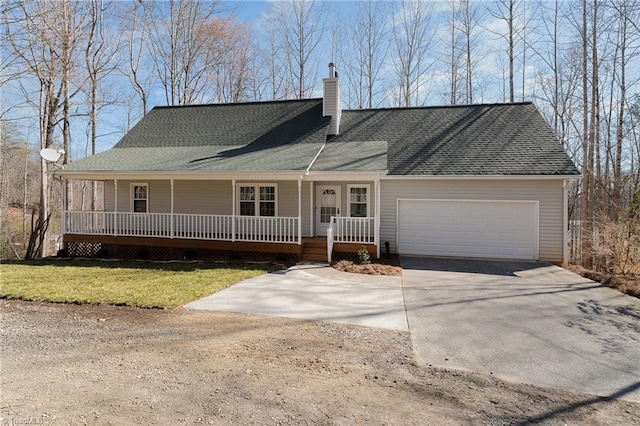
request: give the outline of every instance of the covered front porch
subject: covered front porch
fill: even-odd
[[[116,179],[104,182],[104,211],[64,210],[63,215],[63,240],[66,249],[72,251],[78,247],[88,247],[86,255],[106,246],[164,247],[168,249],[195,249],[296,254],[300,259],[330,261],[334,251],[354,252],[364,247],[374,256],[379,256],[379,225],[377,199],[378,181],[334,181],[276,180],[268,182],[255,179],[208,180],[154,179]]]

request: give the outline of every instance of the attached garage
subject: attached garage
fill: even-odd
[[[538,244],[539,226],[539,201],[449,200],[444,199],[397,199],[397,234],[398,253],[403,254],[513,259],[537,260],[539,256]]]

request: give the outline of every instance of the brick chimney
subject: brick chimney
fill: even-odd
[[[339,128],[342,110],[341,99],[341,88],[338,79],[338,75],[334,63],[329,63],[329,78],[323,79],[323,116],[330,116],[331,120],[328,135],[335,135],[339,134]]]

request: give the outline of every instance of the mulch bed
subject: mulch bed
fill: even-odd
[[[348,259],[341,259],[331,264],[334,269],[344,272],[373,275],[402,276],[402,270],[398,256],[389,256],[374,260],[368,264],[361,264],[356,261]]]

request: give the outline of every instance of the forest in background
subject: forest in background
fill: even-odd
[[[572,263],[610,273],[639,274],[640,256],[640,2],[633,0],[540,1],[528,0],[358,1],[349,4],[308,0],[270,2],[259,20],[242,21],[242,9],[252,3],[186,0],[148,1],[70,0],[8,0],[2,3],[2,55],[0,59],[0,168],[1,258],[23,257],[31,235],[37,247],[28,256],[52,254],[63,198],[75,208],[99,208],[100,188],[87,181],[64,189],[55,176],[54,166],[40,161],[37,152],[43,148],[65,149],[63,164],[108,148],[153,106],[318,97],[327,62],[337,62],[345,108],[368,108],[534,101],[584,177],[570,189],[569,216]],[[51,213],[50,228],[43,227]]]

